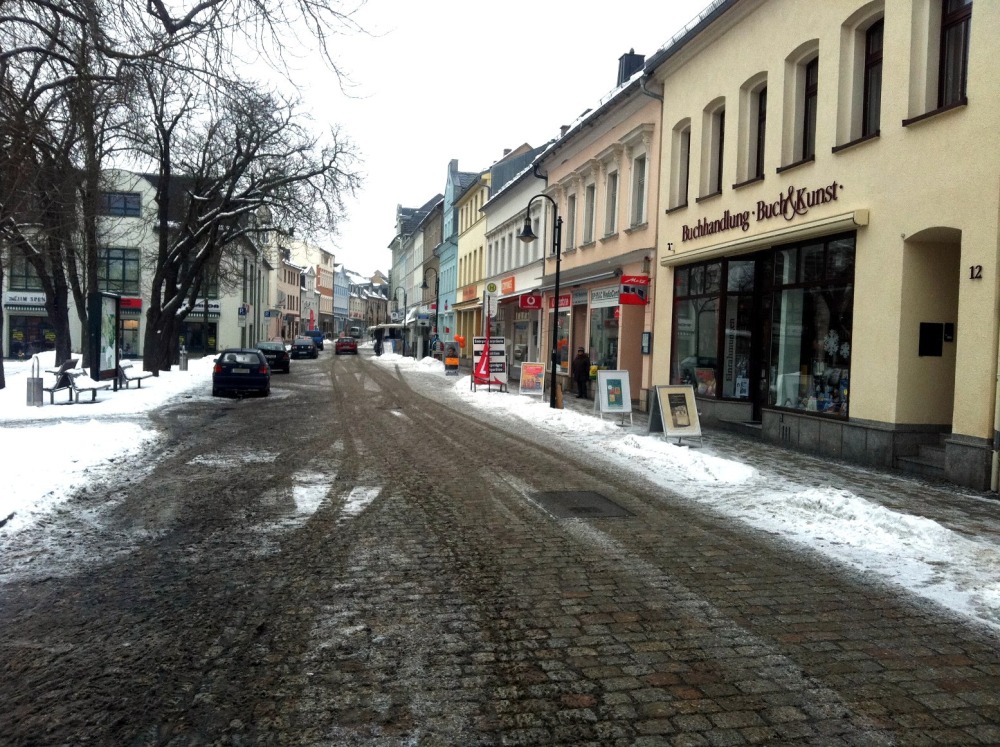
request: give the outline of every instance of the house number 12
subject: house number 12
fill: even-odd
[[[982,265],[973,265],[969,267],[970,271],[970,279],[982,279]]]

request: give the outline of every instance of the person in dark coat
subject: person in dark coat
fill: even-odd
[[[578,347],[577,353],[572,362],[571,371],[572,377],[576,384],[578,398],[588,398],[587,392],[590,375],[591,362],[589,356],[586,352],[583,347]]]

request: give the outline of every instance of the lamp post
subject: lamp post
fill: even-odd
[[[406,336],[405,331],[406,327],[405,322],[406,317],[407,299],[405,288],[402,286],[398,286],[393,293],[393,300],[397,310],[399,310],[398,297],[397,299],[398,291],[403,291],[402,321],[403,331],[403,336],[401,341],[403,345],[403,354],[405,357],[406,345]]]
[[[439,316],[440,312],[439,293],[439,274],[437,269],[431,267],[423,269],[423,279],[421,289],[425,290],[429,288],[426,277],[427,272],[434,272],[435,276],[435,304],[434,325],[432,332],[440,338],[440,327]]]
[[[393,293],[393,297],[394,305],[398,311],[401,310],[404,314],[404,320],[405,318],[405,313],[407,304],[407,300],[405,288],[401,286],[398,286]],[[397,296],[399,291],[403,291],[403,302],[402,309],[400,309]]]
[[[552,347],[551,351],[552,379],[550,386],[550,408],[556,409],[556,374],[558,366],[558,327],[561,251],[561,235],[562,219],[558,214],[558,206],[554,199],[546,194],[540,193],[530,199],[526,209],[526,216],[522,230],[517,237],[525,243],[530,243],[538,237],[532,231],[530,208],[535,199],[544,198],[552,204],[554,216],[552,250],[556,260],[552,329]]]

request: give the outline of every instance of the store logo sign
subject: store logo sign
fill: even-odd
[[[34,305],[43,306],[45,302],[45,294],[41,292],[8,291],[4,293],[4,304],[11,304]]]
[[[774,218],[781,217],[788,221],[807,214],[811,208],[836,201],[843,186],[834,180],[830,185],[813,189],[790,186],[772,202],[761,200],[757,201],[755,210],[747,210],[734,213],[727,209],[720,217],[713,219],[702,217],[692,226],[685,223],[681,229],[681,240],[684,242],[739,228],[744,232],[749,230],[752,221],[763,222]]]

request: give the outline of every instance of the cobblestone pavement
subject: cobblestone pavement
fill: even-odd
[[[0,741],[11,744],[296,745],[491,745],[1000,744],[1000,649],[996,633],[969,625],[939,608],[800,551],[768,534],[737,526],[591,456],[434,396],[430,386],[361,356],[306,362],[265,401],[170,408],[160,416],[171,437],[158,468],[120,490],[110,511],[97,510],[107,496],[80,496],[73,508],[89,510],[87,531],[71,516],[50,523],[3,552],[19,557],[78,530],[101,561],[41,573],[0,557],[0,673]],[[625,517],[556,519],[538,494],[568,490],[598,492],[629,513]],[[843,467],[845,477],[883,486],[885,500],[893,500],[893,480]],[[707,449],[758,453],[726,437],[706,440]],[[759,449],[759,457],[791,471],[790,457]],[[906,482],[931,505],[939,488]],[[220,457],[243,455],[236,470]]]

